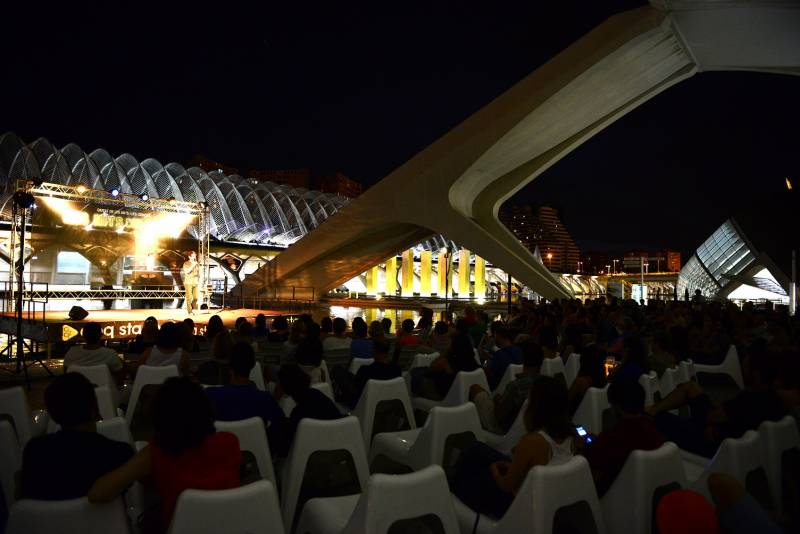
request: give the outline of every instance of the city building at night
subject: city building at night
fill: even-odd
[[[581,259],[580,252],[572,237],[559,217],[557,209],[547,206],[536,207],[528,205],[505,207],[499,214],[500,220],[517,238],[522,245],[532,252],[538,247],[544,265],[553,272],[564,273],[577,273],[581,271]]]

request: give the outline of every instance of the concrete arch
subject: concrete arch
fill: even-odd
[[[257,294],[266,284],[314,286],[320,292],[331,289],[402,250],[439,232],[500,267],[548,299],[571,295],[496,218],[501,203],[606,126],[678,82],[704,70],[748,70],[798,74],[800,70],[800,4],[790,1],[761,2],[754,0],[651,0],[651,5],[613,16],[384,178],[326,222],[312,239],[302,240],[243,282],[245,294]],[[397,229],[395,236],[384,231],[390,226]],[[401,188],[406,192],[401,198],[394,193]]]

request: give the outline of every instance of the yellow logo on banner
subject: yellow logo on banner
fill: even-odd
[[[67,341],[71,339],[79,334],[78,330],[68,325],[62,325],[62,341]]]

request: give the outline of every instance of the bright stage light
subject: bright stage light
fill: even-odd
[[[76,192],[80,194],[81,194],[85,193],[87,189],[85,185],[81,184],[76,187]]]
[[[49,197],[40,197],[45,206],[61,217],[62,223],[66,225],[86,226],[90,224],[90,217],[87,212],[74,208],[71,202],[64,199]]]
[[[175,205],[176,203],[176,199],[174,197],[170,197],[168,201],[170,205]]]
[[[87,224],[84,228],[85,231],[91,231],[93,228],[92,224]]]
[[[147,193],[143,193],[140,195],[140,199],[145,202],[149,200],[150,197],[149,196]]]
[[[117,188],[114,188],[110,190],[110,193],[113,198],[117,198],[118,197],[120,192],[119,191]]]

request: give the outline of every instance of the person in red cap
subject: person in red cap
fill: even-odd
[[[664,496],[659,503],[656,512],[656,523],[659,534],[717,534],[719,530],[718,520],[714,506],[702,495],[696,492],[688,490],[676,490]]]

